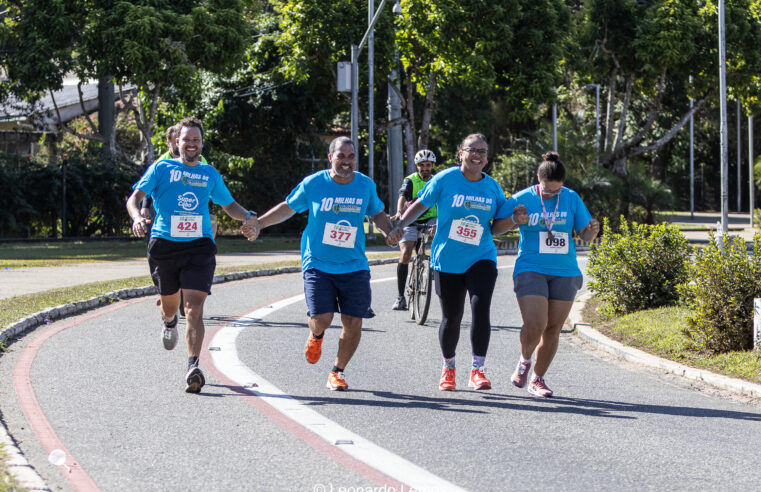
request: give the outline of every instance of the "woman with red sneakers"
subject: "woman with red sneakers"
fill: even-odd
[[[460,165],[438,172],[418,194],[418,200],[407,209],[389,236],[389,241],[398,241],[402,236],[404,227],[410,224],[429,207],[437,206],[438,225],[431,247],[431,263],[434,274],[435,289],[440,301],[442,316],[439,332],[439,339],[444,361],[439,386],[439,390],[450,391],[455,389],[455,356],[465,304],[465,295],[469,294],[472,314],[471,338],[473,361],[469,376],[469,387],[479,390],[491,389],[491,382],[485,375],[484,364],[490,337],[490,304],[497,277],[496,248],[492,239],[490,221],[498,219],[507,220],[511,226],[512,208],[507,207],[507,200],[498,183],[482,171],[487,163],[488,144],[483,134],[470,134],[462,141],[459,151]]]

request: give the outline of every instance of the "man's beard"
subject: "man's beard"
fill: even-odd
[[[194,162],[199,160],[200,152],[196,151],[193,153],[187,151],[181,150],[180,151],[180,155],[181,159],[185,162]]]
[[[334,170],[336,174],[337,175],[343,178],[348,178],[353,176],[354,172],[353,166],[349,169],[344,169],[342,165],[340,165],[336,167],[335,166]]]

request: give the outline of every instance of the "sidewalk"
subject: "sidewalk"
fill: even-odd
[[[74,286],[89,283],[149,275],[147,259],[135,260],[85,263],[56,267],[35,267],[0,270],[0,299],[53,289]],[[217,254],[217,268],[236,266],[255,265],[287,261],[300,261],[300,255],[298,251],[275,251],[273,252]]]
[[[695,212],[692,218],[689,213],[689,211],[669,216],[669,222],[676,225],[691,225],[707,227],[715,233],[717,230],[717,222],[721,222],[721,213],[715,212]],[[761,232],[758,228],[759,224],[755,224],[756,228],[750,229],[750,218],[748,213],[728,213],[728,235],[733,236],[738,235],[746,241],[752,241],[755,233]],[[707,243],[710,237],[708,228],[707,230],[681,231],[690,242],[699,243]]]

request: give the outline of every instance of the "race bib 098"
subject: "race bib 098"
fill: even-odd
[[[546,231],[539,232],[539,252],[549,254],[567,254],[569,250],[569,234],[565,232],[553,232],[550,234]]]

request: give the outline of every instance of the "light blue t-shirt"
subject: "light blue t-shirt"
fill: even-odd
[[[158,161],[151,165],[134,187],[144,192],[152,197],[156,215],[151,231],[151,238],[161,238],[177,242],[191,241],[204,236],[213,240],[213,233],[209,213],[208,200],[222,206],[230,205],[234,200],[218,171],[210,165],[200,163],[195,166],[184,165],[180,160],[168,159]]]
[[[528,271],[549,275],[566,277],[582,275],[577,263],[575,243],[572,238],[574,232],[587,226],[592,217],[578,194],[569,188],[563,187],[560,194],[544,201],[544,206],[549,218],[555,217],[551,230],[553,238],[546,236],[547,228],[543,215],[542,203],[535,185],[513,194],[508,201],[510,211],[520,204],[526,207],[529,218],[528,222],[520,227],[520,238],[518,255],[513,275]],[[567,240],[567,249],[563,242]],[[557,205],[557,214],[554,213]]]
[[[378,196],[375,183],[366,175],[356,172],[352,181],[347,184],[339,184],[330,177],[329,170],[323,170],[308,176],[287,196],[286,202],[290,208],[299,213],[308,211],[308,222],[301,239],[302,272],[312,268],[328,273],[339,274],[369,269],[365,251],[364,216],[373,216],[383,211],[384,205]]]
[[[452,167],[433,176],[425,188],[417,194],[421,203],[428,207],[437,206],[438,223],[431,249],[431,265],[434,270],[449,273],[463,273],[478,261],[486,259],[496,262],[497,251],[492,238],[490,220],[508,217],[512,214],[512,209],[507,209],[507,200],[499,184],[492,178],[484,173],[481,180],[472,182],[465,177],[459,167]]]

